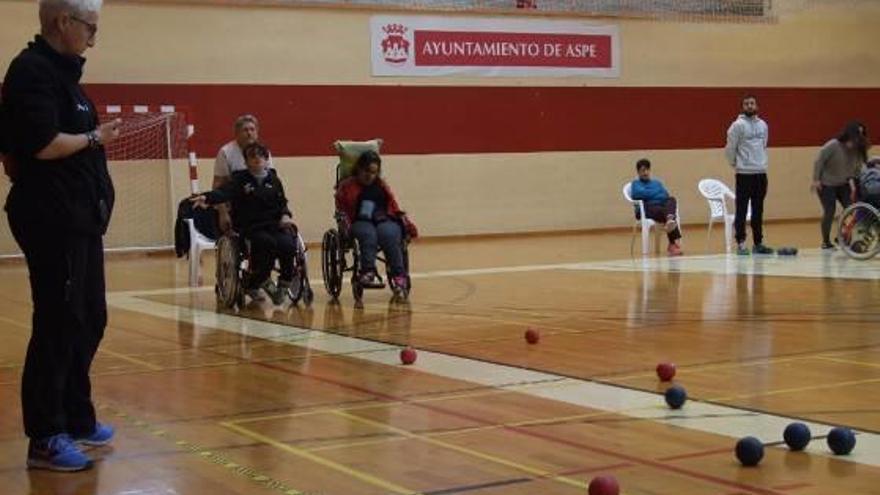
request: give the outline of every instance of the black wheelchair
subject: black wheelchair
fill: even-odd
[[[232,232],[222,235],[217,241],[216,246],[217,254],[215,291],[218,302],[225,307],[231,309],[236,307],[240,309],[245,306],[245,288],[249,286],[250,243],[237,233]],[[296,232],[297,244],[298,248],[294,258],[294,277],[291,286],[286,292],[294,306],[301,301],[307,306],[311,305],[314,299],[314,294],[309,282],[307,267],[306,247],[301,236]],[[277,260],[273,271],[278,272]]]
[[[353,236],[343,214],[337,211],[334,215],[336,227],[328,229],[324,234],[322,240],[322,273],[325,288],[334,301],[338,300],[346,273],[351,273],[350,281],[355,302],[362,302],[365,287],[361,284],[359,279],[361,254],[357,239]],[[346,142],[338,141],[333,144],[341,159],[335,170],[335,185],[352,174],[352,165],[359,158],[360,154],[368,150],[379,152],[382,141],[378,139],[367,142]],[[404,235],[401,248],[406,276],[406,287],[397,286],[390,274],[388,264],[380,251],[377,261],[385,265],[387,283],[397,300],[408,300],[412,285],[409,274],[409,256],[408,247],[411,240],[406,228],[401,225]],[[384,289],[386,282],[380,275],[382,286],[375,289]]]
[[[841,249],[846,255],[854,259],[863,260],[871,259],[880,252],[880,212],[876,206],[876,202],[860,201],[851,205],[844,210],[840,217],[838,227],[838,242]]]

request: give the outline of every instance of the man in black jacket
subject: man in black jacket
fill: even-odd
[[[22,402],[25,432],[30,439],[27,466],[66,472],[90,468],[92,461],[80,450],[80,445],[104,445],[112,439],[113,427],[97,423],[91,397],[89,369],[107,324],[102,237],[107,228],[114,201],[114,190],[108,171],[103,145],[119,137],[119,120],[99,125],[95,108],[79,84],[85,60],[81,55],[94,45],[101,0],[39,0],[41,33],[13,60],[3,81],[2,94],[7,130],[7,152],[12,158],[11,177],[13,184],[5,205],[11,230],[28,264],[34,310],[33,325],[22,380]]]

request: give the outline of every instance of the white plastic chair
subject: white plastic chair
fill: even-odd
[[[211,250],[216,249],[216,241],[204,235],[196,229],[194,219],[188,218],[184,220],[187,224],[189,231],[190,244],[189,253],[189,285],[192,287],[197,287],[201,285],[201,276],[200,272],[201,262],[201,253],[206,250]]]
[[[733,236],[733,225],[735,218],[735,214],[730,212],[727,202],[729,200],[735,202],[735,195],[731,189],[725,184],[719,180],[715,179],[701,179],[698,184],[698,190],[708,202],[709,206],[709,217],[707,239],[707,248],[708,248],[714,223],[717,219],[724,222],[725,230],[725,248],[726,252],[730,252],[734,241]],[[751,208],[749,204],[746,217],[747,221],[751,219]]]
[[[639,217],[633,225],[631,244],[631,255],[633,255],[637,229],[641,228],[642,254],[647,255],[649,251],[651,229],[654,228],[657,239],[655,241],[655,252],[659,253],[663,235],[666,231],[654,221],[646,216],[644,201],[632,199],[631,192],[631,182],[627,182],[623,187],[622,191],[623,195],[628,202],[637,206],[639,213]],[[677,207],[676,209],[676,219],[679,229],[681,228],[681,218]]]

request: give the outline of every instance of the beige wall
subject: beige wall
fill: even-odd
[[[389,156],[385,163],[385,175],[425,236],[546,231],[626,226],[633,220],[631,207],[622,199],[621,186],[634,176],[633,166],[638,157],[650,157],[656,174],[679,199],[682,217],[686,223],[706,223],[708,206],[695,187],[700,178],[716,177],[733,186],[733,172],[724,164],[718,149],[687,151],[635,151],[631,152]],[[108,246],[145,245],[167,242],[170,222],[166,169],[162,166],[138,167],[129,162],[110,165],[119,197],[107,241]],[[308,241],[319,241],[323,231],[332,226],[334,163],[333,158],[280,158],[275,161],[289,196],[296,219]],[[819,213],[818,202],[809,192],[811,164],[816,148],[771,149],[770,186],[766,209],[768,219],[816,217]],[[185,164],[175,165],[175,198],[183,198],[188,192]],[[0,255],[16,251],[4,218],[0,224]],[[209,186],[213,162],[200,161],[200,175],[203,188]],[[0,195],[5,197],[6,179],[0,181]],[[149,198],[146,203],[133,198]]]
[[[664,86],[815,86],[877,87],[880,83],[880,56],[873,33],[880,22],[880,2],[827,1],[806,10],[786,9],[785,4],[803,5],[801,0],[774,0],[783,13],[776,23],[670,22],[604,19],[591,22],[619,24],[622,50],[622,76],[616,80],[581,78],[524,79],[454,78],[372,79],[370,73],[368,11],[249,7],[230,7],[108,2],[102,15],[98,48],[91,52],[86,78],[88,82],[326,84],[531,85]],[[6,0],[0,2],[0,58],[4,65],[37,30],[35,0]]]

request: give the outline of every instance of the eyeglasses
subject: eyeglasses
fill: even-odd
[[[76,16],[71,15],[70,17],[74,20],[86,26],[88,30],[90,35],[90,39],[95,37],[98,30],[98,25],[96,24],[90,23]]]

